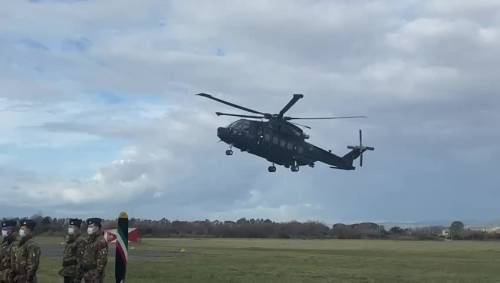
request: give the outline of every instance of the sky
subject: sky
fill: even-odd
[[[325,223],[369,221],[384,222],[415,222],[441,220],[488,221],[500,219],[500,176],[496,163],[500,158],[500,2],[492,0],[392,1],[122,1],[33,0],[3,2],[0,16],[0,217],[29,216],[34,213],[60,217],[115,217],[123,209],[136,218],[196,220],[235,220],[239,218],[267,218],[277,221],[320,221]],[[334,170],[322,164],[293,173],[281,166],[274,175],[267,172],[268,161],[237,150],[230,158],[223,153],[228,146],[217,141],[216,128],[233,122],[232,117],[216,117],[215,111],[242,113],[193,94],[203,92],[265,112],[277,113],[296,92],[305,95],[287,114],[298,116],[325,115],[367,115],[368,119],[308,121],[310,142],[343,156],[347,145],[356,144],[358,129],[363,129],[365,143],[377,149],[366,154],[363,167],[353,171]]]

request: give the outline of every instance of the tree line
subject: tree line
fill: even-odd
[[[294,221],[286,222],[275,222],[268,219],[249,219],[243,218],[233,221],[204,220],[200,221],[183,221],[177,220],[171,221],[165,218],[157,220],[130,218],[129,227],[137,228],[140,237],[208,237],[231,238],[245,238],[320,239],[326,238],[347,239],[390,239],[413,240],[442,240],[446,239],[459,240],[485,240],[500,239],[500,233],[472,230],[464,228],[464,223],[455,220],[450,226],[431,226],[407,228],[396,226],[387,229],[382,225],[369,222],[353,224],[345,224],[339,223],[329,226],[322,223],[313,221],[303,222]],[[35,215],[31,217],[37,223],[34,233],[44,235],[63,236],[67,229],[67,219],[61,218],[54,218],[47,216]],[[116,220],[108,220],[103,223],[104,229],[116,227]]]

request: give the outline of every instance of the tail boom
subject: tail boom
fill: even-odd
[[[346,148],[351,149],[351,151],[344,155],[342,158],[346,162],[352,165],[353,161],[359,157],[363,158],[362,157],[364,152],[368,150],[372,151],[376,148],[373,147],[357,146],[349,146]],[[362,159],[360,159],[360,166],[362,166]]]

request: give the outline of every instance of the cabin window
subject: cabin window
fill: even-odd
[[[264,136],[264,140],[267,142],[270,142],[271,140],[271,136],[269,134],[265,134]]]
[[[280,140],[280,146],[284,148],[286,145],[286,141],[284,140]]]
[[[287,147],[288,150],[293,150],[293,144],[290,142],[288,142]]]
[[[273,144],[277,144],[276,145],[280,142],[279,141],[278,137],[273,137]]]

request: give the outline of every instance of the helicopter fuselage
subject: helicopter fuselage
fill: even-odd
[[[264,158],[270,162],[288,167],[296,168],[306,165],[313,167],[315,162],[319,161],[334,165],[340,169],[353,170],[352,162],[346,161],[340,157],[335,155],[328,151],[324,150],[305,141],[309,137],[303,133],[301,129],[289,123],[276,121],[268,121],[264,122],[244,119],[241,119],[234,122],[227,127],[219,127],[217,131],[217,136],[226,143],[241,150]]]
[[[359,146],[347,146],[352,150],[341,157],[311,144],[305,141],[310,137],[298,127],[311,128],[307,126],[289,121],[296,120],[322,120],[356,118],[365,118],[365,116],[303,117],[297,117],[285,116],[286,112],[298,101],[303,98],[303,94],[294,94],[292,98],[277,114],[273,114],[259,111],[217,98],[207,93],[198,93],[198,95],[252,114],[241,114],[214,112],[218,116],[229,116],[254,119],[261,119],[257,120],[240,119],[232,123],[227,127],[219,127],[216,134],[221,140],[230,145],[230,149],[226,150],[226,155],[233,155],[232,146],[252,154],[264,158],[273,164],[267,168],[269,172],[276,172],[275,164],[283,165],[295,172],[299,171],[300,166],[307,165],[313,167],[316,161],[328,164],[330,168],[346,170],[354,170],[353,161],[360,156],[360,167],[363,163],[363,152],[375,149],[372,147],[362,146],[362,133],[359,129]]]

